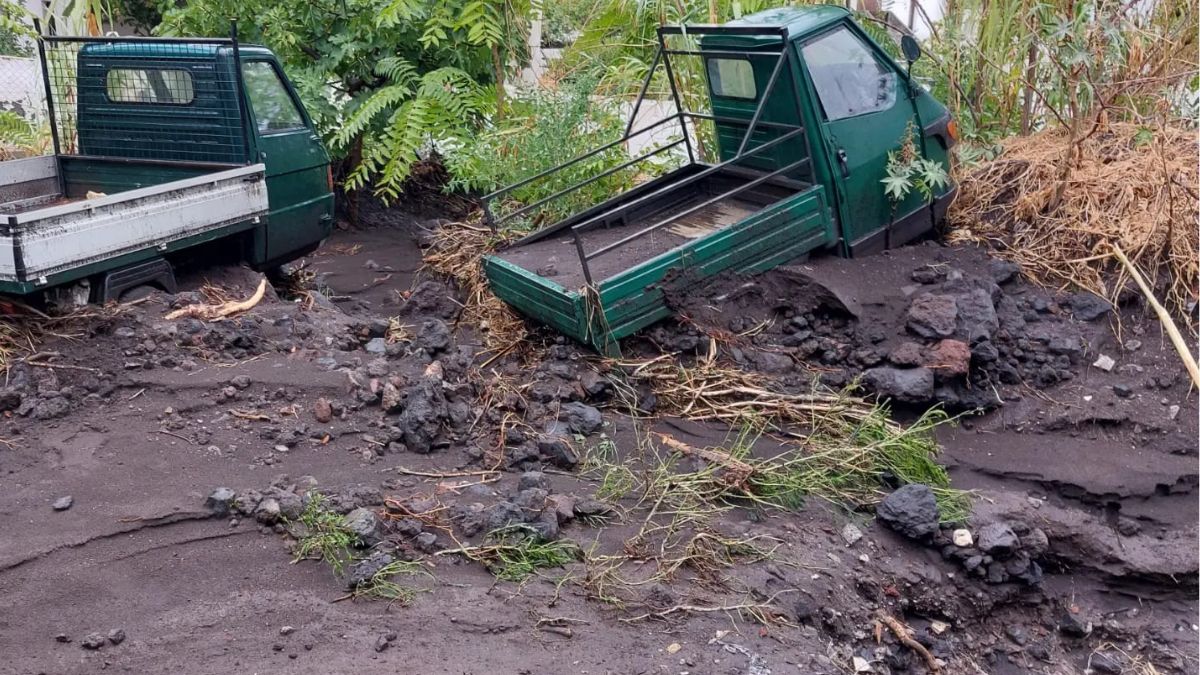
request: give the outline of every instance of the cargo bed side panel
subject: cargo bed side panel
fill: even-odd
[[[263,165],[259,164],[111,195],[26,212],[8,217],[9,226],[0,243],[0,258],[6,248],[16,250],[14,270],[0,269],[3,279],[13,281],[33,280],[148,248],[164,248],[172,242],[266,216],[268,207]]]
[[[750,274],[764,271],[833,242],[835,238],[823,187],[815,186],[756,214],[749,218],[659,256],[601,283],[600,296],[611,340],[620,339],[671,314],[663,290],[692,287],[708,278],[729,271],[741,274]]]
[[[567,290],[562,286],[494,256],[484,256],[484,267],[490,288],[495,295],[522,313],[567,335],[581,341],[586,341],[585,315],[582,299],[579,293]]]

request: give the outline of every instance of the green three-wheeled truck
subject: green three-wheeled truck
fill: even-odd
[[[883,190],[890,152],[898,150],[911,134],[924,158],[947,166],[956,131],[949,113],[856,24],[846,9],[816,5],[768,10],[720,26],[698,25],[659,28],[659,49],[622,138],[485,197],[488,219],[494,225],[530,214],[592,182],[666,152],[687,154],[683,166],[526,236],[485,259],[485,270],[493,292],[522,313],[604,352],[614,352],[619,339],[671,314],[666,298],[719,274],[760,272],[823,249],[855,257],[903,244],[929,231],[943,216],[957,189],[949,182],[929,198],[915,191],[897,204]],[[644,153],[541,200],[497,217],[491,207],[515,189],[551,177],[612,147],[671,123],[680,130],[672,142],[653,145]],[[673,58],[701,58],[712,112],[689,111],[682,106]],[[642,99],[661,65],[675,105],[671,114],[634,131]],[[703,162],[694,131],[699,122],[713,127],[717,157]],[[905,41],[906,58],[917,58],[916,42]]]
[[[329,158],[304,108],[275,56],[264,47],[240,45],[232,39],[211,39],[42,37],[38,41],[55,155],[0,162],[0,293],[29,294],[57,286],[90,287],[91,300],[107,301],[140,284],[175,290],[171,259],[196,251],[201,243],[220,248],[262,270],[312,251],[330,234],[333,218],[333,190]]]

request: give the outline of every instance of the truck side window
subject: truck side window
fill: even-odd
[[[110,68],[105,75],[105,88],[108,99],[113,102],[187,105],[194,100],[194,88],[191,71],[180,69],[134,68]]]
[[[251,105],[260,133],[271,133],[306,128],[303,117],[271,64],[263,61],[251,61],[243,64],[243,79],[247,96]]]
[[[709,79],[713,94],[717,96],[753,100],[757,94],[753,68],[749,60],[744,59],[710,58],[706,62]]]
[[[802,53],[826,116],[831,121],[889,109],[896,102],[896,74],[891,68],[878,60],[872,50],[847,28],[841,27],[802,46]]]

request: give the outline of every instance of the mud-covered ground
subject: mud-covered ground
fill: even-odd
[[[865,260],[815,259],[756,279],[728,279],[676,302],[685,319],[654,326],[622,345],[630,360],[670,353],[684,366],[711,358],[797,393],[856,382],[894,402],[897,417],[909,423],[934,404],[964,416],[936,430],[954,486],[971,490],[971,518],[939,528],[920,489],[899,489],[878,508],[810,499],[792,510],[735,501],[693,518],[664,538],[640,491],[654,471],[644,440],[662,434],[693,448],[729,447],[737,431],[664,414],[652,391],[586,350],[538,329],[527,351],[485,353],[478,327],[460,322],[461,299],[449,283],[419,272],[422,230],[438,220],[367,205],[363,230],[340,232],[308,261],[304,298],[269,296],[248,314],[220,322],[163,319],[169,309],[200,300],[206,282],[244,298],[259,277],[240,269],[210,268],[191,273],[178,297],[157,296],[68,326],[38,346],[38,356],[10,368],[1,393],[0,589],[0,673],[157,672],[666,673],[922,673],[930,668],[922,651],[900,642],[887,619],[904,622],[942,673],[1197,672],[1197,402],[1177,357],[1151,317],[1135,304],[1112,311],[1088,297],[1035,288],[980,251],[924,245]],[[516,522],[545,542],[575,542],[570,561],[515,582],[496,578],[484,563],[485,533]],[[319,560],[295,561],[303,511],[319,491],[333,515],[346,514],[367,547],[338,575]],[[399,601],[352,596],[350,583],[389,562],[412,573],[393,577],[405,589]],[[769,434],[751,440],[755,456],[779,452],[788,438]]]

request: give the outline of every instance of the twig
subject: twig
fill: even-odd
[[[168,320],[190,317],[206,320],[217,320],[253,308],[264,297],[266,285],[266,278],[264,277],[251,297],[244,301],[227,301],[218,305],[198,304],[189,305],[169,313],[164,317]]]
[[[101,373],[99,369],[89,367],[65,364],[59,364],[35,362],[32,362],[25,360],[26,365],[54,369],[65,369],[76,370],[94,373]]]
[[[483,476],[492,476],[500,472],[491,470],[456,472],[425,472],[408,469],[404,467],[397,466],[384,470],[388,472],[394,472],[409,475],[432,478],[447,478],[460,477]]]
[[[877,614],[877,619],[889,628],[895,635],[900,642],[923,657],[931,673],[941,673],[941,668],[936,658],[922,645],[910,636],[907,628],[898,620],[880,610]]]
[[[1113,253],[1126,269],[1147,299],[1184,363],[1195,386],[1200,387],[1200,368],[1176,325],[1166,310],[1155,297],[1139,271],[1129,260],[1118,244],[1111,243]]]
[[[160,429],[156,432],[158,433],[174,437],[184,441],[190,444],[195,444],[194,440],[188,438],[170,431],[162,429]]]

